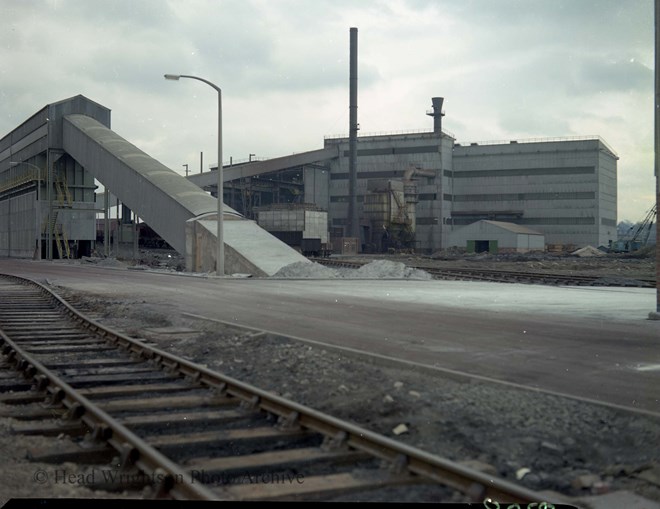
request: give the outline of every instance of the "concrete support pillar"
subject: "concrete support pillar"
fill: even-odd
[[[109,251],[110,247],[109,240],[109,192],[106,187],[104,190],[104,253],[105,257],[109,257]]]

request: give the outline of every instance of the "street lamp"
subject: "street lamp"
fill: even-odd
[[[188,75],[181,75],[165,74],[164,77],[169,80],[178,80],[181,78],[187,78],[202,81],[216,90],[218,94],[218,171],[217,194],[217,239],[216,272],[217,275],[224,275],[224,250],[223,227],[223,196],[224,192],[223,187],[222,147],[222,96],[221,89],[210,81],[199,77]]]
[[[40,192],[41,180],[41,168],[31,163],[26,162],[22,162],[10,161],[9,163],[10,167],[14,167],[23,164],[35,168],[37,171],[37,181],[36,196],[36,200],[38,203],[40,198],[39,196]],[[41,220],[41,207],[39,204],[38,214],[39,220],[37,224],[38,251],[38,258],[36,259],[41,259],[42,245]],[[50,217],[49,220],[50,223]]]

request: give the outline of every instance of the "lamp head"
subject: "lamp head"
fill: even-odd
[[[170,80],[178,80],[180,79],[180,75],[166,74],[164,75],[165,79]]]

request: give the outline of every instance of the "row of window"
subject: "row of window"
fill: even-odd
[[[437,193],[423,193],[418,195],[418,201],[433,201],[437,200]],[[350,197],[341,195],[343,196],[330,196],[330,203],[348,203]],[[357,203],[364,203],[364,195],[357,195]]]
[[[595,174],[595,166],[582,166],[580,167],[550,168],[534,168],[512,169],[488,170],[478,170],[470,171],[464,170],[444,171],[445,176],[456,178],[500,177],[523,176],[567,175],[590,174]]]
[[[476,170],[472,171],[462,170],[443,170],[443,175],[450,178],[472,178],[495,177],[515,177],[517,176],[524,177],[560,175],[582,175],[595,174],[597,169],[593,166],[585,166],[581,167],[549,168],[500,169],[498,170]],[[357,179],[388,178],[401,178],[405,171],[395,171],[363,171],[357,173]],[[330,180],[346,180],[350,177],[348,172],[342,172],[340,173],[331,173]]]
[[[500,218],[496,220],[513,222],[520,225],[543,225],[550,226],[583,225],[596,225],[596,220],[592,217],[560,217],[556,218],[518,218],[514,219]],[[482,219],[489,219],[484,217],[455,217],[453,218],[444,218],[442,223],[458,226],[468,225],[473,223]],[[439,223],[438,218],[434,217],[420,217],[416,218],[416,225],[434,225]],[[343,218],[336,218],[332,220],[332,224],[336,226],[343,226],[347,224],[347,219]],[[602,225],[616,226],[616,221],[608,219],[601,219]]]
[[[357,149],[357,155],[360,156],[396,155],[409,154],[439,153],[439,145],[432,145],[430,146],[404,147],[393,147],[370,149]],[[345,150],[343,153],[344,157],[349,157],[349,151]]]
[[[516,193],[494,194],[482,194],[460,195],[443,194],[443,200],[457,202],[476,202],[499,201],[532,201],[555,200],[579,200],[596,199],[596,192],[555,192],[553,193]],[[437,200],[437,193],[421,193],[417,195],[419,201],[433,201]],[[348,196],[342,195],[330,197],[330,202],[335,203],[347,203],[349,199]],[[361,203],[364,201],[364,195],[357,195],[357,201]]]
[[[472,216],[474,217],[465,216],[459,217],[448,218],[444,224],[463,225],[471,224],[482,219],[491,219],[501,221],[513,222],[520,225],[546,225],[550,226],[567,225],[596,225],[595,217],[560,217],[550,218],[546,217],[542,218],[515,218],[497,217]]]
[[[596,199],[596,192],[552,192],[550,193],[515,193],[493,194],[477,194],[455,195],[449,200],[456,202],[491,201],[524,201],[547,200],[575,200]]]

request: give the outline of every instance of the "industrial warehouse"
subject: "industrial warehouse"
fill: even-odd
[[[469,250],[542,250],[550,246],[567,249],[588,246],[607,246],[616,239],[617,209],[617,155],[602,138],[593,137],[462,144],[441,127],[443,98],[432,98],[433,129],[425,132],[360,136],[357,151],[357,214],[360,228],[354,238],[347,230],[349,209],[348,138],[326,137],[323,149],[224,167],[224,187],[225,215],[235,218],[237,228],[247,228],[251,218],[273,235],[258,235],[280,253],[288,252],[276,239],[305,252],[319,253],[322,247],[341,253],[347,244],[350,252],[385,252],[392,248],[427,253],[453,247]],[[211,266],[190,241],[190,236],[206,235],[212,228],[200,219],[214,211],[214,201],[199,188],[216,193],[217,170],[189,176],[186,180],[152,159],[154,166],[142,173],[129,171],[121,175],[97,167],[103,159],[79,152],[79,160],[70,152],[80,151],[80,143],[69,141],[73,116],[92,119],[109,131],[110,110],[84,97],[78,96],[47,106],[0,140],[0,256],[67,258],[89,255],[96,239],[96,215],[114,204],[95,197],[94,177],[123,204],[122,239],[132,243],[135,223],[131,210],[187,259],[189,269]],[[521,226],[544,238],[543,247],[537,242],[525,248],[492,243],[487,229],[468,239],[465,228],[483,220]],[[186,210],[173,221],[164,218],[158,203],[143,204],[135,192],[154,175],[162,180],[149,188]],[[234,271],[246,270],[260,272],[259,263],[236,254]],[[281,263],[270,264],[266,274],[298,260],[294,255],[282,255]],[[308,221],[312,210],[315,216],[313,229]],[[189,219],[197,218],[195,235]],[[123,160],[121,150],[111,161]],[[133,160],[147,160],[143,152]],[[52,166],[50,175],[46,170],[48,160]],[[342,240],[353,237],[353,245]],[[243,247],[234,244],[236,253]],[[186,227],[189,239],[186,249]]]

